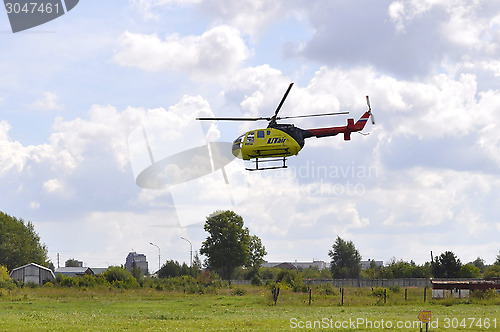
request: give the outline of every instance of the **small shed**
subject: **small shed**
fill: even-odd
[[[54,280],[55,276],[53,272],[48,268],[42,266],[35,263],[32,263],[16,268],[12,270],[9,276],[12,279],[25,283],[32,282],[36,284],[43,284],[48,281]]]
[[[94,275],[94,273],[92,269],[88,267],[60,267],[55,270],[55,274],[62,274],[62,275],[71,277],[89,275]]]

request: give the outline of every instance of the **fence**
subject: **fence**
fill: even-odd
[[[304,284],[313,285],[325,284],[329,283],[336,287],[389,287],[393,286],[408,287],[422,287],[431,286],[430,279],[426,278],[403,278],[399,279],[333,279],[310,279],[304,280]]]

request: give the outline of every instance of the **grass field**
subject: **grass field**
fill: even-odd
[[[5,331],[222,331],[322,331],[326,330],[355,331],[418,331],[419,327],[414,322],[418,321],[417,316],[421,310],[431,310],[433,325],[428,331],[500,331],[500,306],[497,300],[473,303],[467,300],[451,300],[424,302],[420,297],[424,289],[410,289],[408,301],[404,302],[404,291],[390,292],[386,304],[378,297],[371,295],[371,289],[346,289],[344,305],[340,305],[339,291],[328,293],[313,292],[311,305],[309,305],[309,294],[282,290],[276,306],[268,287],[236,286],[232,289],[228,288],[217,289],[213,294],[187,294],[183,292],[161,291],[149,288],[130,290],[110,289],[40,288],[27,288],[10,290],[0,289],[0,330]]]

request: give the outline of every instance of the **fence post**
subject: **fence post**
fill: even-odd
[[[405,301],[407,301],[407,293],[408,289],[406,287],[405,289]]]
[[[309,288],[309,305],[311,305],[312,290],[313,289]]]
[[[341,291],[341,304],[343,307],[344,301],[344,288],[342,288]]]
[[[278,299],[280,288],[275,286],[274,285],[272,291],[274,303],[276,305]]]
[[[425,287],[424,290],[424,304],[426,301],[426,293],[427,287]]]
[[[386,293],[387,289],[384,289],[384,305],[386,302]]]

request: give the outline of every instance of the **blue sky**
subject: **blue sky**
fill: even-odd
[[[202,222],[209,211],[230,208],[241,214],[252,233],[262,238],[270,261],[328,260],[327,253],[337,236],[353,241],[364,258],[388,261],[393,257],[421,264],[429,260],[431,249],[435,255],[451,249],[465,264],[479,256],[491,264],[499,252],[500,138],[497,131],[500,100],[500,4],[494,1],[367,1],[305,1],[139,0],[108,2],[86,0],[58,19],[24,32],[11,34],[7,14],[0,14],[0,73],[0,163],[0,210],[34,223],[54,263],[71,258],[82,260],[89,266],[121,265],[131,249],[146,254],[155,269],[157,250],[150,241],[161,247],[162,260],[188,261],[190,247],[180,236],[190,239],[196,251],[206,237]],[[141,147],[142,127],[146,128],[157,160],[204,143],[205,139],[226,142],[263,123],[219,123],[209,128],[193,121],[198,114],[225,116],[270,116],[292,80],[295,84],[280,113],[284,115],[350,111],[350,116],[302,119],[293,122],[301,129],[345,124],[348,117],[358,118],[366,108],[365,96],[369,94],[377,123],[366,127],[367,136],[353,134],[349,143],[338,137],[308,140],[299,155],[288,160],[289,169],[248,174],[237,161],[229,166],[234,204],[227,205],[228,190],[218,174],[174,188],[144,189],[134,182],[148,160]]]

